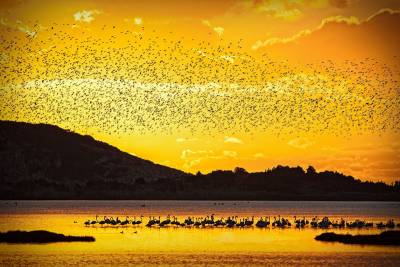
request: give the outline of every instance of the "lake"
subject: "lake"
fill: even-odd
[[[133,265],[137,266],[160,265],[189,265],[194,266],[215,265],[224,266],[273,265],[316,266],[320,265],[333,266],[400,266],[400,248],[388,246],[367,246],[317,242],[313,239],[316,235],[329,231],[355,234],[380,233],[380,229],[313,229],[309,227],[304,229],[297,229],[293,226],[289,229],[270,228],[260,229],[255,227],[242,229],[212,228],[149,228],[142,226],[83,226],[87,219],[95,220],[95,216],[112,216],[124,220],[126,216],[138,219],[142,214],[146,223],[149,216],[160,216],[175,215],[180,220],[188,216],[203,217],[214,213],[217,220],[221,217],[236,216],[241,218],[255,216],[255,221],[261,216],[283,216],[293,221],[293,216],[304,217],[310,220],[314,216],[322,217],[327,215],[332,220],[343,218],[348,221],[360,219],[376,223],[390,219],[400,222],[400,202],[322,202],[292,201],[1,201],[0,218],[0,231],[17,230],[44,230],[71,235],[90,235],[96,237],[96,243],[27,244],[19,245],[0,244],[0,266],[35,265],[39,266],[82,265]]]

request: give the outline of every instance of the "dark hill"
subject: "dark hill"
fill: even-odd
[[[97,141],[89,136],[84,136],[50,125],[0,121],[0,199],[182,199],[207,200],[310,200],[400,200],[400,181],[391,186],[381,182],[363,182],[353,177],[330,171],[316,172],[312,166],[305,171],[300,167],[279,166],[262,172],[249,173],[240,167],[233,171],[219,170],[206,174],[190,175],[174,169],[155,164],[123,152],[105,143]]]
[[[306,171],[299,167],[278,166],[262,172],[249,173],[242,168],[237,168],[233,171],[225,170],[218,170],[204,175],[200,174],[193,177],[185,177],[181,185],[185,192],[194,192],[198,194],[198,198],[221,199],[284,200],[393,200],[397,201],[400,200],[400,183],[397,182],[393,185],[388,185],[382,182],[363,182],[353,177],[330,171],[316,172],[314,168],[310,166]]]
[[[90,136],[84,136],[55,126],[43,124],[32,124],[20,122],[0,121],[0,176],[2,199],[16,196],[31,198],[69,198],[79,197],[84,189],[92,183],[94,188],[98,185],[110,188],[116,187],[126,184],[134,185],[138,183],[148,182],[153,179],[174,178],[186,174],[178,170],[156,164],[121,151],[114,147],[94,139]]]

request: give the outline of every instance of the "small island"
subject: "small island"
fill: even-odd
[[[328,233],[324,233],[315,237],[315,240],[329,242],[338,242],[346,244],[374,245],[385,245],[400,246],[400,231],[385,231],[381,233],[374,235],[359,235],[341,234],[331,233],[333,232]]]
[[[94,242],[95,238],[91,236],[66,236],[62,234],[55,233],[43,230],[37,230],[33,231],[9,231],[4,233],[0,231],[0,243],[43,243],[64,242]]]

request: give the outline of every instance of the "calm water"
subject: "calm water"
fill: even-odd
[[[294,215],[305,216],[309,219],[313,216],[329,216],[332,220],[342,217],[347,220],[362,219],[375,222],[386,221],[391,218],[400,223],[400,202],[337,202],[227,201],[51,201],[0,201],[0,231],[20,229],[25,230],[33,230],[42,229],[70,235],[90,235],[96,238],[95,243],[66,243],[34,245],[0,245],[0,265],[5,266],[35,265],[39,266],[82,265],[133,265],[138,266],[161,265],[201,266],[206,265],[235,266],[261,265],[354,266],[400,266],[400,249],[395,247],[349,245],[334,243],[324,243],[313,240],[315,236],[328,230],[316,229],[216,229],[174,228],[152,229],[131,226],[119,227],[82,226],[86,219],[94,219],[96,214],[100,216],[108,215],[124,219],[126,215],[131,218],[143,215],[146,222],[149,215],[158,216],[175,215],[181,219],[187,216],[203,216],[214,213],[216,218],[235,215],[242,217],[254,215],[256,220],[261,216],[284,216],[292,220]],[[353,233],[379,233],[378,229],[360,230],[343,229],[334,232]]]

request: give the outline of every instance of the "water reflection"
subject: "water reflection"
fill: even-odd
[[[150,253],[162,258],[165,253],[169,255],[182,254],[240,254],[253,255],[255,262],[272,253],[279,255],[290,255],[295,262],[301,256],[327,254],[331,255],[353,253],[365,256],[399,255],[400,250],[394,247],[347,245],[336,243],[324,243],[313,240],[316,235],[330,230],[308,228],[304,229],[297,229],[293,226],[288,229],[271,228],[259,229],[255,227],[242,229],[234,228],[178,228],[174,227],[160,228],[150,228],[133,225],[113,227],[96,225],[85,227],[84,221],[98,214],[124,218],[125,213],[138,218],[142,213],[146,222],[150,214],[154,216],[172,214],[176,215],[181,222],[187,216],[203,216],[212,212],[216,214],[216,218],[232,215],[249,216],[254,215],[256,220],[260,216],[273,215],[308,216],[312,215],[329,216],[333,219],[345,218],[346,220],[363,219],[376,222],[392,218],[399,221],[399,203],[374,203],[370,205],[358,202],[357,207],[367,205],[365,210],[354,207],[352,203],[297,203],[290,205],[290,203],[254,203],[240,202],[235,205],[233,203],[217,206],[212,202],[188,202],[184,203],[174,202],[145,202],[144,207],[142,202],[88,202],[85,206],[84,202],[18,202],[17,206],[3,202],[0,217],[0,231],[15,230],[36,230],[41,229],[69,235],[90,235],[96,238],[95,243],[64,243],[40,245],[0,245],[1,260],[12,259],[11,255],[18,255],[28,261],[29,255],[49,255],[58,255],[58,259],[67,260],[63,255],[78,253],[92,254],[101,258],[103,254],[120,255],[121,264],[127,255],[138,253]],[[355,234],[362,233],[379,233],[380,229],[372,228],[370,229],[335,229],[334,232]],[[192,262],[193,257],[189,257],[188,262]]]

